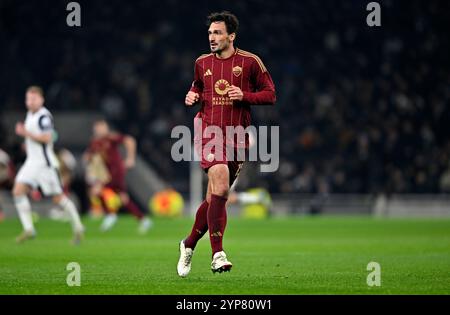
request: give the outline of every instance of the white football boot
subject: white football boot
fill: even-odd
[[[143,235],[144,234],[145,234],[151,229],[153,225],[153,221],[149,218],[147,217],[145,217],[141,219],[138,230],[139,234]]]
[[[72,240],[72,244],[75,245],[79,245],[84,238],[84,235],[85,229],[83,226],[81,229],[74,231]]]
[[[110,214],[106,215],[102,222],[100,229],[103,232],[109,231],[115,225],[117,221],[117,215],[112,213],[113,214]]]
[[[186,277],[189,273],[191,269],[191,263],[193,254],[193,250],[190,248],[186,248],[184,244],[184,240],[183,239],[180,243],[179,248],[180,256],[177,267],[177,271],[179,276],[182,277]]]
[[[16,243],[19,244],[20,244],[26,241],[34,239],[36,236],[36,232],[33,230],[29,231],[25,230],[16,238]]]
[[[213,259],[211,265],[211,269],[213,273],[220,272],[218,273],[226,272],[230,271],[232,267],[232,262],[228,261],[226,255],[224,251],[221,251],[214,254]]]

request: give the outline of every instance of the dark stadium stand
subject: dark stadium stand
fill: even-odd
[[[119,129],[138,137],[140,154],[180,191],[185,192],[189,189],[189,163],[174,163],[170,157],[171,144],[170,133],[172,126],[183,124],[191,126],[195,109],[184,108],[183,101],[191,82],[195,57],[208,51],[205,17],[212,10],[230,9],[240,18],[241,24],[237,46],[258,54],[264,61],[276,84],[278,101],[275,108],[253,108],[255,124],[281,125],[281,162],[279,171],[272,174],[259,174],[251,163],[240,183],[241,189],[256,185],[268,187],[273,193],[429,193],[450,192],[449,174],[450,170],[450,82],[449,37],[447,33],[449,5],[447,1],[380,1],[383,8],[383,26],[378,29],[365,26],[365,3],[358,1],[310,1],[215,1],[213,7],[206,1],[191,3],[170,0],[162,2],[133,1],[133,6],[123,6],[123,1],[80,1],[82,9],[82,27],[70,29],[65,23],[65,3],[40,1],[38,10],[31,0],[12,6],[10,1],[0,2],[0,111],[23,110],[23,93],[27,85],[34,83],[45,86],[48,107],[55,111],[99,110]],[[6,129],[0,133],[0,147],[12,153],[17,138],[4,135],[14,131]]]

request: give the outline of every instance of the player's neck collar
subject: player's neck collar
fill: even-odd
[[[35,111],[31,111],[30,109],[30,113],[33,115],[41,111],[44,107],[43,105],[42,107],[41,107]]]
[[[229,57],[225,58],[221,58],[217,57],[217,54],[215,53],[213,54],[215,59],[225,61],[223,60],[227,60],[233,57],[237,54],[238,50],[238,48],[236,47],[234,47],[234,51]]]

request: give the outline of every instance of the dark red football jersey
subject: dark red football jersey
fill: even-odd
[[[235,53],[227,59],[219,59],[213,53],[200,56],[195,62],[194,79],[192,84],[191,91],[199,93],[201,108],[197,117],[202,118],[203,122],[209,125],[215,125],[223,128],[227,126],[243,126],[244,128],[250,125],[251,121],[250,110],[250,105],[265,105],[274,104],[276,99],[274,84],[270,75],[260,58],[253,54],[236,48]],[[243,92],[244,96],[242,101],[232,101],[228,96],[228,88],[232,85],[239,87]]]
[[[118,134],[113,134],[108,136],[96,139],[95,137],[89,145],[88,152],[92,154],[96,153],[101,155],[107,167],[113,181],[123,181],[125,177],[126,171],[123,159],[120,153],[119,147],[123,143],[124,139],[124,135]]]

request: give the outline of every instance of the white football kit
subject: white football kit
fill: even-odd
[[[25,141],[27,159],[19,171],[16,178],[16,182],[27,184],[35,188],[39,187],[45,196],[59,195],[63,192],[59,174],[59,163],[53,149],[53,140],[46,144],[35,141],[27,137]],[[25,122],[25,129],[34,135],[39,135],[47,133],[53,134],[54,130],[53,122],[53,118],[50,112],[44,106],[33,114],[30,110],[27,114]]]

